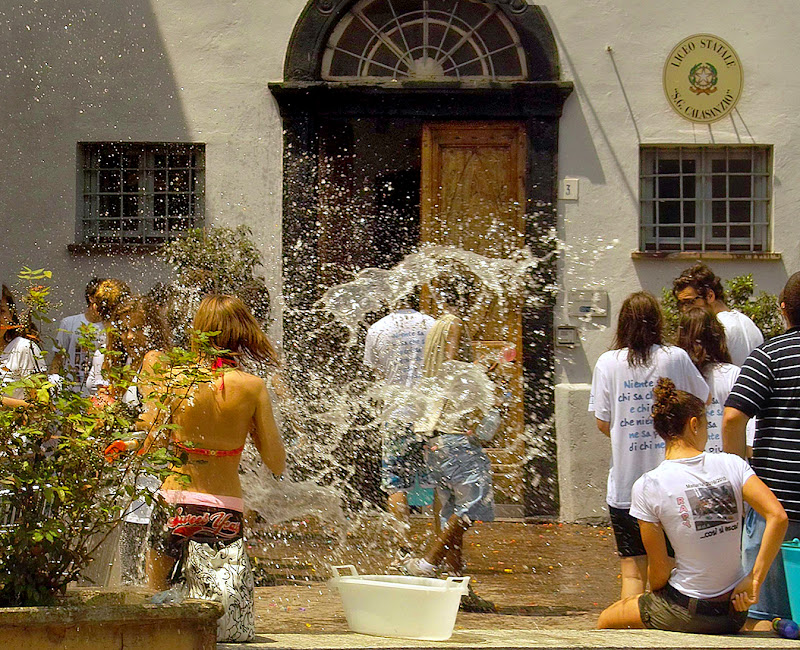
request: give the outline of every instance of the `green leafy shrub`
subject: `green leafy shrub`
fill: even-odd
[[[738,310],[750,317],[761,330],[766,340],[782,333],[785,329],[778,301],[777,296],[761,290],[755,298],[756,287],[752,274],[744,274],[733,278],[723,283],[726,290],[726,303],[730,308]],[[680,314],[671,286],[662,288],[661,304],[665,322],[665,335],[667,339],[672,341],[676,340]]]
[[[92,555],[121,520],[125,509],[137,498],[153,501],[150,492],[135,487],[135,478],[144,472],[162,479],[172,473],[170,467],[181,463],[182,458],[172,455],[164,443],[171,429],[170,412],[177,396],[185,396],[200,377],[182,369],[196,365],[196,354],[179,349],[168,352],[154,370],[155,389],[145,399],[142,408],[160,415],[147,425],[139,418],[139,409],[129,407],[119,400],[108,406],[99,406],[66,385],[59,387],[42,372],[3,386],[3,395],[22,388],[29,406],[22,408],[0,407],[0,607],[51,604],[90,563]],[[49,288],[39,283],[49,278],[49,272],[26,270],[19,276],[25,284],[22,300],[29,310],[25,317],[47,318]],[[116,439],[128,438],[137,431],[140,436],[151,434],[156,442],[145,455],[124,454],[113,465],[105,460],[103,450]],[[110,369],[110,384],[122,392],[132,385],[136,378],[126,366]],[[180,375],[171,370],[177,366],[182,368]]]

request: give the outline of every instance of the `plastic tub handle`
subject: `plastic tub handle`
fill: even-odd
[[[453,584],[457,584],[460,588],[462,595],[468,594],[468,585],[470,578],[469,576],[449,576],[446,580],[449,589]]]
[[[331,566],[331,570],[336,578],[341,577],[339,570],[349,570],[349,575],[357,577],[359,575],[357,570],[354,565],[340,565],[336,566]]]

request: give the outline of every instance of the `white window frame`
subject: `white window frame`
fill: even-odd
[[[184,234],[188,229],[202,227],[204,222],[205,170],[205,145],[198,143],[139,143],[117,142],[84,142],[78,144],[78,213],[76,223],[76,241],[84,245],[114,245],[156,247]],[[137,190],[125,189],[122,179],[124,168],[120,165],[120,185],[118,190],[100,191],[100,169],[97,158],[110,148],[124,155],[139,155],[138,168],[129,167],[137,182]],[[156,168],[156,155],[189,155],[189,167],[170,166],[169,157],[165,166]],[[102,215],[101,200],[105,196],[112,199],[118,196],[121,203],[119,217]],[[174,190],[170,188],[170,175],[174,172],[187,172],[189,180],[188,190]],[[170,214],[170,197],[188,199],[188,214]],[[156,173],[165,172],[166,188],[156,190],[155,185]],[[126,199],[136,204],[136,215],[125,214],[124,204]],[[164,215],[156,215],[156,198],[164,200]],[[181,227],[173,227],[179,219],[185,223]],[[119,222],[118,227],[113,227],[114,222]]]
[[[763,253],[770,251],[770,223],[772,191],[772,147],[767,145],[641,145],[640,157],[640,250],[644,252],[696,252]],[[680,220],[676,223],[659,221],[660,207],[666,202],[680,204]],[[659,178],[674,178],[678,180],[679,192],[678,197],[658,197]],[[734,177],[750,177],[750,196],[730,196],[730,180]],[[731,220],[731,203],[749,202],[749,221]],[[678,160],[678,172],[674,174],[660,174],[657,167],[660,160]],[[729,163],[736,160],[750,160],[750,172],[731,172]],[[714,179],[725,177],[725,193],[714,196]],[[683,196],[686,178],[694,178],[694,196]],[[714,204],[725,204],[725,214],[722,220],[714,218]],[[683,161],[695,160],[695,172],[685,173]],[[684,207],[690,203],[694,205],[694,221],[689,221]],[[714,161],[726,160],[725,171],[713,171]],[[738,236],[735,231],[744,227],[749,230],[749,236]],[[663,236],[664,229],[678,232],[678,236]]]

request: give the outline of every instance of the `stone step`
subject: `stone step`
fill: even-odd
[[[489,648],[501,650],[521,650],[533,648],[543,650],[581,649],[594,650],[654,649],[665,650],[739,648],[757,649],[766,648],[798,648],[798,642],[780,638],[771,633],[747,633],[731,636],[696,635],[647,630],[506,630],[460,629],[447,641],[436,642],[386,638],[355,634],[258,634],[255,642],[246,644],[218,644],[219,650],[307,650],[335,650],[401,648],[440,650],[444,648],[456,648],[466,650]]]

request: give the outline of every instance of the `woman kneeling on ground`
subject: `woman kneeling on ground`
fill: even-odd
[[[745,623],[749,606],[758,601],[760,586],[782,543],[787,525],[786,513],[774,495],[741,458],[728,453],[706,454],[707,426],[705,405],[697,397],[677,389],[670,379],[661,377],[655,389],[655,401],[652,412],[656,432],[666,441],[666,459],[656,468],[644,474],[633,486],[630,514],[638,519],[647,556],[650,592],[617,601],[599,616],[598,628],[647,628],[686,632],[720,634],[737,633]],[[767,520],[766,530],[752,573],[745,574],[741,564],[741,528],[743,499]],[[665,533],[675,550],[674,569],[667,553]]]

